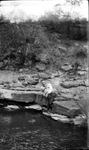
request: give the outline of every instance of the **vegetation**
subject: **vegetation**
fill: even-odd
[[[16,68],[20,68],[24,66],[25,64],[35,66],[37,62],[38,63],[41,62],[41,56],[45,54],[46,63],[47,67],[51,66],[51,67],[59,69],[68,55],[68,53],[66,50],[63,54],[63,50],[60,48],[60,45],[65,46],[68,48],[68,46],[72,44],[71,41],[87,41],[87,33],[86,31],[87,27],[87,23],[86,19],[78,20],[80,19],[73,20],[70,18],[58,19],[60,18],[56,15],[52,14],[44,16],[37,21],[28,20],[28,21],[17,23],[12,23],[8,20],[1,16],[0,21],[0,35],[1,39],[0,48],[0,60],[6,62],[7,59],[9,64]],[[79,57],[79,58],[83,56],[86,57],[84,52],[79,52],[75,54],[75,57]]]

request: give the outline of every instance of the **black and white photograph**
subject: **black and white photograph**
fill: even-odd
[[[26,0],[10,0],[8,1],[0,1],[0,150],[80,150],[78,149],[85,150],[89,149],[89,35],[88,0]]]

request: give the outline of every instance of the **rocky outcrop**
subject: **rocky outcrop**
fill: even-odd
[[[0,81],[0,100],[1,98],[2,102],[7,101],[8,103],[8,100],[12,102],[18,102],[25,103],[27,109],[32,109],[41,110],[47,115],[56,120],[62,121],[63,122],[67,122],[67,121],[71,123],[71,117],[73,122],[75,123],[78,118],[76,120],[76,117],[82,114],[86,115],[81,106],[77,103],[78,101],[84,102],[86,98],[86,91],[87,89],[86,82],[87,81],[82,78],[76,76],[75,78],[74,76],[70,78],[65,74],[61,71],[62,72],[57,72],[53,74],[52,73],[48,74],[40,72],[36,74],[20,73],[6,72],[6,75],[4,71],[0,72],[1,76]],[[56,97],[48,97],[49,93],[48,90],[49,90],[48,86],[46,86],[50,84],[52,88],[51,89],[55,92],[56,90]],[[61,114],[64,118],[64,119],[60,116]],[[45,89],[46,91],[46,96],[45,93]],[[50,114],[48,113],[50,110]],[[50,105],[51,107],[48,106]],[[73,120],[74,117],[75,119]],[[7,79],[6,77],[7,75]]]
[[[81,112],[81,111],[78,105],[72,100],[67,100],[69,101],[54,101],[53,104],[52,109],[52,113],[61,114],[62,114],[69,117],[73,117],[78,116]]]

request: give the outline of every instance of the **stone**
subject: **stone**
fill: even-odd
[[[15,70],[14,67],[10,65],[9,67],[8,65],[8,70],[13,71]]]
[[[48,58],[47,54],[39,54],[38,56],[38,60],[39,60],[43,63],[47,64],[48,60],[47,56]]]
[[[67,101],[67,98],[61,97],[61,95],[59,96],[57,96],[53,99],[56,101]]]
[[[54,78],[59,76],[59,72],[54,72],[56,73],[52,73],[51,78]]]
[[[23,73],[24,71],[24,69],[19,69],[19,73]]]
[[[70,123],[71,121],[67,116],[56,114],[50,113],[50,117],[55,120],[65,123]]]
[[[85,115],[80,115],[74,118],[73,119],[74,124],[77,125],[83,125],[87,123],[87,119]]]
[[[62,66],[61,69],[65,71],[68,71],[72,69],[72,66],[70,64],[66,64]]]
[[[8,59],[4,59],[5,66],[7,63],[8,65]]]
[[[42,95],[36,95],[35,102],[36,103],[40,105],[41,106],[46,106],[47,108],[48,104],[48,101],[46,97]]]
[[[24,86],[28,86],[28,82],[25,81],[21,84]]]
[[[7,99],[12,100],[13,98],[11,94],[12,93],[6,90],[2,92],[0,90],[0,99]]]
[[[36,120],[35,119],[31,119],[27,122],[32,124],[36,122]]]
[[[79,43],[75,43],[75,46],[79,46]]]
[[[38,72],[38,77],[44,79],[49,79],[50,77],[51,76],[45,73],[41,72],[39,74]]]
[[[23,69],[25,73],[28,73],[29,71],[29,69],[27,68],[25,68]]]
[[[39,111],[43,109],[42,108],[40,105],[36,104],[28,106],[25,106],[26,109],[30,109],[39,110]]]
[[[38,102],[40,106],[40,103],[43,104],[45,103],[45,97],[44,97],[42,92],[40,91],[36,91],[35,90],[33,91],[34,90],[30,91],[27,90],[26,92],[26,89],[20,88],[21,89],[16,90],[18,89],[11,89],[13,90],[9,89],[0,89],[0,99],[4,100],[5,99],[8,101],[9,100],[18,102],[31,103],[36,101],[36,104]]]
[[[47,112],[43,111],[43,114],[49,117],[50,117],[55,120],[59,122],[68,123],[73,123],[73,121],[69,118],[67,116],[63,115],[56,114],[49,112],[45,111]]]
[[[25,76],[19,76],[18,79],[20,81],[25,81]]]
[[[17,94],[13,93],[12,96],[14,101],[23,102],[28,103],[35,102],[36,94],[34,93],[21,93],[23,94],[15,93]]]
[[[81,86],[86,86],[86,85],[85,81],[81,80],[77,80],[73,81],[65,81],[61,83],[61,86],[65,87],[63,88],[68,88]]]
[[[64,51],[62,52],[67,52],[67,49],[65,47],[61,46],[59,46],[58,49]]]
[[[10,85],[9,83],[10,87],[16,88],[19,87],[23,87],[22,83],[18,81],[14,83],[10,83]]]
[[[73,101],[54,101],[53,104],[52,109],[52,113],[55,113],[68,116],[69,117],[73,117],[80,114],[81,112],[81,111],[77,104]]]
[[[43,114],[50,117],[50,113],[48,112],[43,111]]]
[[[4,63],[2,62],[0,62],[0,68],[3,68],[4,67]]]
[[[44,71],[46,68],[45,64],[39,63],[37,63],[36,66],[35,66],[38,71]]]
[[[31,66],[32,65],[32,61],[30,60],[28,60],[28,65]]]
[[[87,45],[83,45],[84,48],[87,49],[89,48],[88,43]]]
[[[33,78],[30,76],[21,76],[17,78],[19,79],[18,80],[21,82],[22,82],[23,85],[28,85],[28,84],[32,85],[36,85],[38,82],[39,81],[38,78]]]
[[[32,85],[36,85],[38,82],[39,81],[38,78],[33,78],[35,79],[31,78],[29,79],[27,79],[28,84]]]
[[[87,105],[88,103],[86,98],[84,99],[83,97],[82,99],[83,95],[81,98],[81,94],[79,100],[74,101],[76,102],[76,103],[81,109],[82,114],[85,114],[87,117]],[[87,94],[87,93],[86,92],[86,94]]]
[[[78,71],[77,73],[80,75],[84,75],[88,72],[84,71]]]
[[[5,107],[5,109],[10,110],[15,110],[19,109],[19,107],[15,105],[9,105]]]

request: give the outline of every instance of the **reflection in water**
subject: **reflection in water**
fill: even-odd
[[[5,123],[7,125],[11,123],[11,116],[1,116],[0,114],[0,123],[4,123],[3,124]]]
[[[34,119],[32,119],[27,121],[30,123],[35,123],[36,120]]]
[[[72,125],[59,123],[39,113],[30,111],[21,110],[10,112],[4,111],[6,110],[1,109],[0,112],[0,150],[40,150],[38,149],[45,150],[55,150],[65,148],[75,148],[73,149],[80,148],[85,148],[87,145],[87,130],[83,128],[78,128]]]

